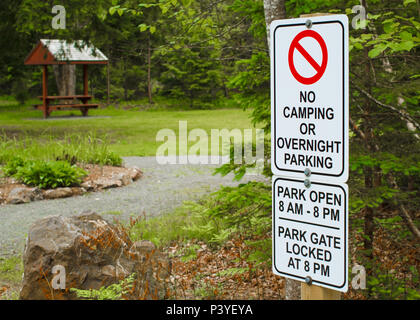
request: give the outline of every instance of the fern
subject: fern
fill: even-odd
[[[93,289],[86,290],[73,288],[70,289],[70,292],[74,292],[78,298],[89,300],[121,300],[124,295],[128,293],[134,282],[135,274],[133,273],[128,277],[122,280],[118,283],[108,286],[104,286],[97,290]]]

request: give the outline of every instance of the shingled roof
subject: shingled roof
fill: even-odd
[[[88,45],[81,40],[77,41],[69,42],[65,40],[49,39],[41,39],[37,46],[34,48],[25,60],[25,65],[35,65],[58,64],[104,64],[108,63],[108,58],[98,49],[92,45]]]

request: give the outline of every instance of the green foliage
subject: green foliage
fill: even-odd
[[[286,11],[290,17],[298,17],[302,14],[307,14],[317,12],[329,12],[334,9],[341,8],[347,4],[347,3],[341,0],[312,0],[308,1],[294,0],[286,1]],[[360,4],[356,1],[353,1],[353,4]]]
[[[212,300],[217,299],[217,292],[222,292],[223,290],[223,285],[222,283],[218,283],[217,287],[214,286],[206,282],[204,282],[204,283],[195,288],[194,289],[194,296],[198,299],[208,300]]]
[[[407,278],[402,278],[396,277],[393,271],[385,270],[379,267],[374,270],[374,275],[368,276],[367,283],[368,289],[373,299],[390,300],[420,300],[420,294],[417,288],[407,287],[407,281],[414,283],[418,283],[420,279],[416,266],[412,266],[409,268],[411,272],[407,272]]]
[[[236,72],[230,80],[229,85],[230,88],[240,90],[240,94],[234,95],[240,105],[242,105],[244,109],[252,109],[252,121],[254,125],[260,123],[264,125],[264,129],[269,130],[270,128],[271,117],[270,104],[270,64],[268,54],[264,52],[256,52],[248,59],[239,60],[236,64]]]
[[[234,180],[240,181],[247,172],[247,170],[254,170],[259,169],[258,173],[261,173],[266,176],[272,176],[271,167],[270,156],[271,148],[269,138],[266,136],[264,136],[264,159],[258,159],[255,161],[250,162],[245,156],[245,143],[241,144],[238,146],[231,142],[230,143],[230,158],[229,162],[224,164],[220,167],[215,169],[214,175],[219,174],[225,176],[233,171],[234,176]],[[242,159],[236,159],[235,154],[235,148],[241,148]],[[254,156],[256,152],[256,144],[253,142],[249,148]]]
[[[350,50],[355,49],[361,50],[365,48],[370,48],[368,54],[369,58],[375,58],[382,54],[388,53],[391,54],[406,51],[410,51],[420,45],[420,24],[414,16],[409,18],[398,15],[390,11],[380,15],[368,15],[367,26],[374,27],[376,20],[383,32],[383,33],[378,36],[373,33],[365,33],[358,37],[350,37]]]
[[[264,238],[266,239],[252,240],[246,241],[246,244],[250,246],[251,250],[248,253],[247,260],[253,263],[258,267],[258,266],[262,265],[269,268],[272,264],[272,241],[271,237]],[[266,224],[265,228],[269,228],[269,224]],[[271,220],[270,225],[271,227]]]
[[[82,299],[89,300],[121,300],[124,295],[128,293],[134,282],[135,278],[135,274],[133,274],[128,277],[122,280],[115,284],[108,286],[104,286],[97,290],[93,289],[86,290],[73,288],[70,288],[70,292],[75,293],[77,297]]]
[[[388,153],[376,153],[375,156],[371,155],[351,156],[351,162],[350,169],[360,174],[363,173],[363,169],[366,167],[376,167],[380,168],[383,174],[387,174],[390,172],[400,173],[406,176],[415,175],[420,174],[420,160],[415,154],[411,155],[406,155],[403,157],[398,157],[397,155]]]
[[[181,261],[186,262],[188,262],[197,258],[197,250],[200,249],[200,246],[193,244],[193,245],[186,247],[181,258]]]
[[[214,205],[209,209],[208,216],[226,219],[229,226],[246,227],[251,227],[253,219],[260,217],[271,217],[271,187],[263,183],[255,182],[251,182],[246,184],[242,184],[237,187],[222,187],[218,192],[214,194]]]
[[[11,176],[15,175],[18,171],[18,169],[24,166],[25,166],[25,162],[21,157],[17,156],[15,157],[14,157],[10,160],[7,163],[2,169],[3,173],[7,176]]]
[[[235,0],[231,6],[230,9],[234,12],[238,13],[242,16],[247,17],[250,21],[248,31],[256,38],[264,38],[266,35],[265,18],[264,13],[263,2],[258,0]]]
[[[170,214],[166,214],[161,216],[138,220],[134,225],[129,228],[129,233],[130,237],[133,241],[142,240],[147,240],[151,241],[159,247],[168,245],[173,241],[187,239],[190,234],[184,227],[202,220],[200,213],[203,208],[201,205],[193,202],[185,202],[183,206],[176,209]]]
[[[39,187],[44,189],[62,187],[78,186],[82,182],[82,178],[87,174],[84,170],[75,166],[71,166],[68,162],[60,161],[49,162],[35,161],[33,162],[26,162],[24,166],[19,167],[14,177],[25,184]]]
[[[19,158],[16,158],[6,165],[5,172],[16,172],[12,175],[21,182],[27,185],[34,186],[44,189],[63,187],[77,186],[82,182],[82,178],[87,174],[83,169],[71,165],[67,162],[61,161],[46,162],[42,161],[23,161]]]
[[[26,100],[30,99],[29,98],[29,95],[27,83],[26,79],[19,79],[14,82],[11,90],[13,95],[19,103],[24,104]]]
[[[19,11],[19,3],[22,1],[4,0],[0,2],[0,34],[3,34],[0,38],[0,47],[5,49],[0,54],[0,92],[3,93],[12,94],[20,101],[27,100],[29,94],[34,92],[29,91],[31,86],[28,82],[31,78],[27,73],[27,67],[22,63],[26,56],[31,50],[32,44],[30,43],[31,39],[26,35],[22,35],[16,28],[16,16]]]
[[[163,85],[163,93],[168,93],[171,97],[180,98],[188,98],[190,102],[190,107],[205,109],[208,103],[217,97],[217,91],[220,91],[221,79],[220,70],[221,66],[215,59],[217,54],[210,50],[198,50],[186,48],[165,54],[165,62],[163,65],[166,70],[161,75],[161,81]]]
[[[245,273],[249,271],[249,269],[247,268],[243,268],[233,267],[221,271],[216,274],[218,276],[223,277],[227,277],[236,275],[240,275]]]

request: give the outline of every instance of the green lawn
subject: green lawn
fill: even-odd
[[[156,134],[160,129],[167,128],[174,130],[178,134],[179,121],[188,121],[188,132],[195,128],[202,128],[210,135],[210,129],[253,129],[249,117],[249,113],[237,108],[210,110],[191,110],[185,111],[165,109],[157,107],[146,111],[135,108],[125,110],[122,102],[119,109],[113,106],[96,110],[90,110],[88,118],[79,119],[70,117],[71,114],[78,117],[82,114],[78,111],[59,111],[53,112],[50,119],[44,120],[40,111],[32,109],[31,105],[38,101],[31,101],[22,106],[8,97],[0,98],[0,133],[9,140],[13,137],[20,140],[30,137],[29,141],[36,143],[38,149],[52,141],[59,141],[65,144],[66,137],[73,136],[81,137],[94,135],[100,138],[106,138],[110,144],[109,149],[121,156],[155,156],[156,148],[164,142],[156,142]],[[190,141],[189,146],[195,143]]]

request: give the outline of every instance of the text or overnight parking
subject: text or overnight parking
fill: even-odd
[[[277,139],[276,144],[279,149],[284,149],[298,151],[308,151],[322,153],[339,153],[342,141],[331,140],[299,138],[281,137]],[[314,107],[293,107],[285,106],[282,113],[284,117],[289,119],[326,120],[334,120],[334,111],[332,108]],[[332,158],[328,156],[293,153],[284,153],[284,157],[283,160],[285,165],[293,165],[317,168],[324,168],[331,169],[333,165]]]

